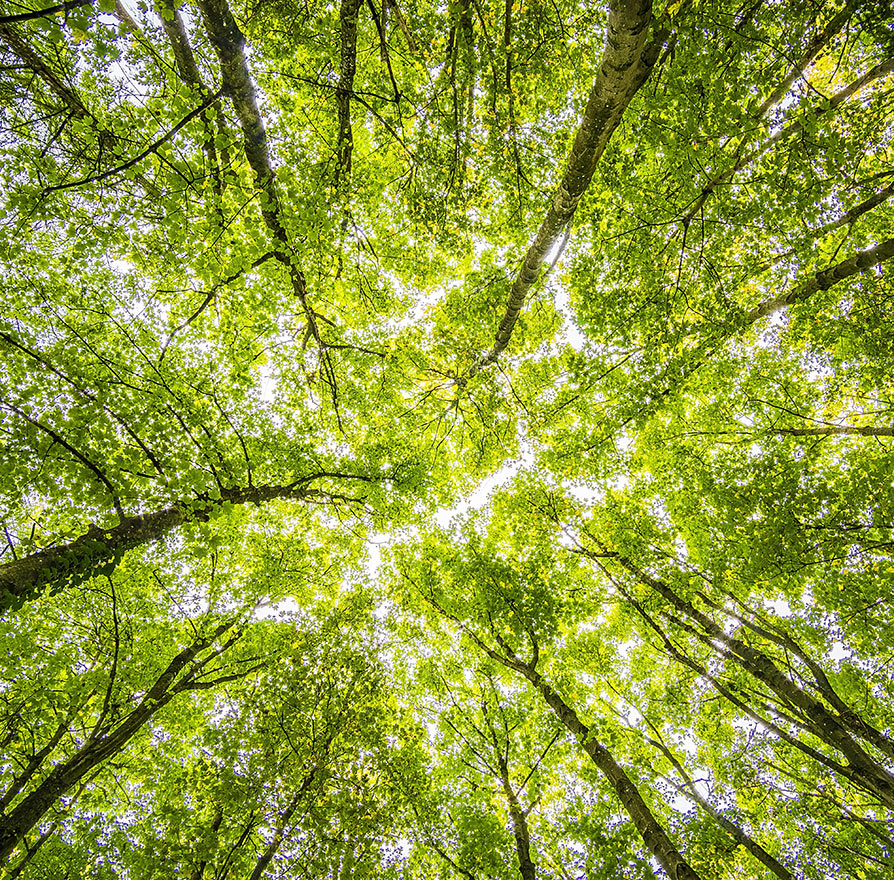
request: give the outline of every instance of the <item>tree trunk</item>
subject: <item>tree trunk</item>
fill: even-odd
[[[350,104],[356,67],[357,24],[359,10],[362,0],[342,0],[340,9],[341,41],[340,72],[336,95],[338,114],[337,162],[335,176],[337,184],[343,174],[346,178],[350,174],[352,162],[353,142],[353,135],[350,112]]]
[[[618,562],[641,582],[659,594],[680,612],[699,624],[706,635],[726,649],[724,653],[735,661],[752,676],[766,685],[779,699],[795,708],[806,718],[809,731],[845,756],[855,780],[874,793],[888,806],[894,808],[894,776],[866,752],[854,739],[846,728],[847,719],[832,713],[824,704],[786,677],[766,654],[729,635],[709,617],[682,598],[666,583],[649,575],[624,556],[617,555]]]
[[[148,721],[179,693],[190,688],[191,683],[202,670],[205,664],[217,654],[213,652],[202,661],[194,662],[200,653],[210,647],[216,639],[232,627],[232,622],[219,625],[210,636],[196,640],[172,659],[167,667],[131,713],[112,731],[101,733],[95,728],[76,752],[53,768],[41,783],[0,819],[0,865],[5,862],[21,840],[42,818],[58,799],[65,795],[88,774],[114,755],[120,752]],[[185,668],[187,674],[178,682],[174,681]],[[205,680],[200,686],[209,686]]]
[[[41,550],[0,566],[0,613],[38,597],[48,586],[54,592],[68,585],[79,583],[116,564],[129,549],[161,539],[177,527],[187,522],[207,519],[215,509],[226,503],[237,504],[260,504],[273,499],[303,500],[315,492],[306,486],[314,477],[286,486],[262,486],[222,490],[220,499],[201,502],[182,502],[160,510],[125,518],[118,525],[108,529],[90,528],[87,532],[69,543]]]
[[[257,100],[256,88],[251,76],[244,50],[245,40],[226,0],[198,0],[207,33],[219,60],[224,89],[231,99],[242,129],[246,157],[255,175],[255,184],[260,196],[262,218],[273,238],[277,259],[286,267],[293,292],[299,301],[305,314],[309,334],[320,348],[322,371],[329,386],[336,415],[340,422],[337,400],[337,383],[328,350],[320,334],[316,313],[309,303],[307,283],[283,220],[276,173],[271,161],[266,131]]]
[[[648,77],[664,38],[659,36],[646,48],[646,40],[652,16],[650,0],[611,0],[602,60],[560,182],[546,215],[510,290],[506,307],[491,349],[468,370],[468,377],[474,376],[483,367],[495,361],[508,344],[515,324],[530,290],[538,278],[547,256],[560,240],[591,180],[597,163],[631,99]]]
[[[700,794],[695,783],[667,746],[662,742],[654,740],[644,735],[644,739],[663,753],[683,780],[685,785],[678,785],[670,780],[679,792],[702,807],[733,839],[772,872],[781,880],[795,880],[795,876],[769,853],[742,828],[714,808],[707,799]]]
[[[521,671],[541,693],[546,701],[566,728],[572,733],[614,789],[625,810],[632,819],[648,850],[658,861],[672,880],[699,880],[698,875],[674,847],[663,828],[647,806],[635,785],[615,760],[611,752],[597,741],[588,727],[582,723],[574,710],[546,683],[538,672],[531,667],[524,667]]]
[[[487,715],[486,705],[483,705],[484,715],[491,734],[491,742],[497,762],[502,787],[508,802],[510,815],[519,863],[519,872],[524,880],[536,880],[536,868],[530,856],[530,836],[526,818],[527,814],[522,808],[516,793],[511,784],[507,757],[501,749],[496,732]]]

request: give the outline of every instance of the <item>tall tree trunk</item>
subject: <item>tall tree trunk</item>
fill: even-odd
[[[353,135],[350,112],[350,105],[356,68],[357,25],[359,9],[363,0],[342,0],[340,8],[340,70],[336,96],[338,111],[338,134],[335,179],[337,185],[343,177],[349,176],[352,167]]]
[[[684,785],[678,785],[670,780],[679,792],[702,807],[737,843],[744,848],[781,880],[795,880],[795,876],[769,853],[740,826],[729,819],[717,810],[698,790],[696,784],[670,750],[664,743],[643,735],[645,740],[663,753],[683,780]]]
[[[608,749],[596,740],[591,731],[579,718],[576,713],[533,667],[524,666],[518,669],[540,692],[544,699],[562,723],[575,737],[581,746],[610,784],[639,832],[648,850],[658,861],[672,880],[699,880],[697,874],[673,845],[661,825],[651,812],[636,787]]]
[[[198,0],[207,33],[219,60],[224,88],[231,99],[242,129],[246,157],[255,175],[255,184],[260,196],[262,218],[273,238],[277,259],[287,268],[292,289],[300,303],[307,321],[308,332],[320,349],[322,370],[331,391],[333,405],[339,422],[336,378],[327,347],[320,334],[317,316],[308,299],[307,282],[285,224],[275,169],[272,165],[267,135],[257,100],[257,91],[250,73],[245,53],[245,39],[226,0]]]
[[[536,868],[531,858],[530,851],[530,836],[526,816],[510,783],[508,775],[508,768],[501,755],[500,760],[501,782],[509,804],[510,817],[512,824],[519,864],[519,872],[524,880],[536,880]]]
[[[251,874],[249,880],[260,880],[282,843],[288,824],[314,780],[317,772],[318,767],[312,767],[304,779],[296,794],[286,807],[279,815],[274,835],[259,857]]]
[[[491,735],[491,744],[497,763],[501,785],[507,799],[519,863],[519,871],[523,880],[536,880],[536,867],[531,858],[530,849],[530,836],[527,821],[527,813],[522,807],[510,780],[508,761],[508,733],[505,753],[501,746],[496,731],[487,711],[487,703],[482,703],[482,709],[484,717]]]
[[[648,77],[667,34],[661,31],[647,47],[646,41],[652,16],[651,0],[611,0],[602,60],[560,182],[541,226],[525,257],[520,270],[510,290],[506,307],[491,350],[479,358],[466,375],[471,378],[482,368],[495,361],[508,344],[516,322],[529,292],[539,277],[541,269],[548,255],[559,242],[591,180],[598,161],[630,101]]]
[[[234,636],[221,648],[211,652],[202,660],[198,656],[212,646],[217,639],[234,625],[231,620],[220,625],[208,636],[198,639],[172,659],[167,667],[133,710],[113,730],[101,731],[96,727],[75,753],[55,766],[39,784],[0,819],[0,864],[5,862],[23,837],[37,824],[58,799],[64,796],[87,775],[124,748],[152,717],[179,693],[198,687],[205,688],[222,681],[233,680],[242,675],[221,676],[216,680],[195,681],[207,664],[236,640]]]
[[[155,8],[172,49],[178,73],[183,82],[198,89],[200,94],[205,101],[209,101],[214,109],[221,131],[224,131],[224,118],[222,108],[219,100],[204,83],[197,65],[183,20],[173,0],[156,0]],[[205,134],[202,146],[207,158],[216,196],[218,201],[216,206],[219,211],[222,223],[223,219],[220,201],[223,187],[214,130],[210,122],[202,117]],[[229,156],[223,155],[223,163],[226,167],[229,163]]]
[[[680,612],[697,623],[708,638],[724,647],[724,654],[732,659],[756,679],[762,682],[783,702],[794,708],[805,721],[806,729],[846,757],[852,775],[868,790],[873,791],[888,807],[894,807],[894,775],[865,751],[846,728],[847,718],[833,713],[821,702],[783,674],[769,656],[732,636],[705,614],[681,597],[665,582],[648,574],[623,555],[614,555],[622,567],[632,574],[642,583],[660,595]],[[861,737],[861,730],[852,731]]]
[[[432,597],[422,594],[437,611],[455,623],[492,659],[509,669],[524,676],[536,688],[567,730],[574,735],[578,742],[610,784],[640,834],[647,849],[658,861],[672,880],[700,880],[699,876],[674,846],[633,783],[608,749],[597,740],[590,729],[580,719],[573,708],[545,681],[536,668],[539,657],[539,649],[532,631],[528,631],[534,650],[533,659],[527,663],[516,655],[499,635],[494,633],[501,650],[495,650],[459,619],[445,610]]]

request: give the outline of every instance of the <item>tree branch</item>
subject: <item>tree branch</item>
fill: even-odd
[[[779,296],[767,300],[750,310],[744,318],[743,326],[749,326],[761,318],[774,314],[789,305],[806,300],[817,291],[829,289],[835,284],[852,276],[869,270],[894,256],[894,238],[891,238],[817,273],[807,281]]]
[[[7,16],[0,16],[0,25],[12,24],[50,16],[60,12],[66,12],[86,6],[91,6],[94,0],[67,0],[65,2],[39,10],[34,10]]]

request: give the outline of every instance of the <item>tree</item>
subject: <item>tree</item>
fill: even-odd
[[[0,695],[0,857],[9,876],[245,878],[285,876],[522,877],[888,877],[894,797],[890,584],[894,543],[891,290],[892,13],[889,4],[614,0],[596,6],[571,0],[342,1],[28,2],[0,7],[0,248],[6,307],[0,319],[1,625],[5,647]]]

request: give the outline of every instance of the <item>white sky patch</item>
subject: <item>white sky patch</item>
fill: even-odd
[[[259,386],[261,399],[266,403],[273,403],[275,399],[278,382],[272,364],[269,362],[264,364],[259,368],[260,376]]]
[[[271,619],[276,620],[299,613],[304,606],[292,597],[287,597],[275,603],[266,603],[258,607],[253,614],[254,619],[261,620]]]
[[[767,349],[776,347],[780,329],[784,328],[788,321],[788,308],[786,307],[769,316],[766,323],[759,332],[755,340],[755,344],[761,348]]]
[[[627,433],[622,431],[615,436],[615,446],[621,451],[628,451],[634,446],[635,438]]]
[[[564,320],[560,337],[577,351],[581,351],[585,348],[587,341],[585,336],[575,322],[570,304],[568,288],[563,284],[557,282],[554,286],[554,305]]]
[[[504,485],[521,471],[523,467],[529,467],[534,464],[534,451],[530,444],[523,441],[519,458],[510,462],[489,476],[484,478],[470,495],[453,506],[448,508],[440,508],[434,515],[435,520],[441,528],[446,528],[454,517],[465,513],[472,509],[479,509],[484,506],[492,492]]]
[[[576,482],[569,480],[564,480],[561,485],[573,499],[584,505],[589,507],[603,499],[605,494],[603,489],[597,488],[581,483]]]
[[[383,327],[386,331],[396,332],[416,325],[425,317],[425,313],[443,299],[448,291],[448,287],[436,287],[424,295],[418,290],[409,290],[395,273],[386,273],[386,277],[398,295],[404,297],[412,296],[414,300],[413,306],[409,309],[404,317],[396,321],[384,322]]]
[[[775,614],[781,617],[786,618],[790,616],[792,612],[790,604],[787,599],[783,598],[780,599],[772,600],[767,603]]]
[[[113,259],[109,261],[110,268],[115,272],[123,276],[129,275],[134,272],[136,267],[131,261],[124,259]]]
[[[617,652],[620,657],[628,658],[631,652],[638,644],[637,640],[633,639],[628,639],[618,644],[617,648]]]
[[[575,536],[563,530],[563,533],[557,537],[557,544],[566,548],[576,548],[579,546],[579,542]]]
[[[367,540],[367,552],[366,569],[371,578],[376,578],[381,564],[381,548],[391,542],[391,536],[386,533],[373,533]]]
[[[850,657],[851,652],[849,650],[840,640],[835,640],[832,644],[828,656],[829,659],[836,662]]]
[[[620,474],[613,479],[608,481],[608,485],[617,492],[622,492],[627,489],[631,482],[630,478],[624,474]]]

